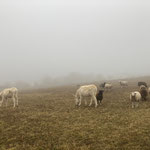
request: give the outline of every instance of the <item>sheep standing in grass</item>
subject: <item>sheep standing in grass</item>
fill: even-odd
[[[100,106],[103,99],[103,94],[104,90],[98,90],[100,91],[96,94],[97,102],[99,102]]]
[[[141,99],[141,94],[137,91],[133,92],[130,94],[130,99],[132,103],[132,108],[138,107],[139,103],[139,102]]]
[[[82,99],[88,97],[92,98],[91,99],[91,101],[89,105],[90,107],[92,105],[92,101],[96,102],[95,103],[95,107],[97,107],[97,101],[96,97],[97,91],[97,87],[96,86],[92,84],[93,85],[89,85],[81,86],[76,92],[75,97],[75,101],[76,105],[80,106],[81,104]],[[85,105],[87,105],[87,103],[86,99],[84,99],[85,101]]]
[[[112,84],[108,83],[106,83],[104,87],[105,90],[111,90],[112,88]]]
[[[121,88],[126,87],[128,86],[128,82],[126,81],[119,81]]]
[[[144,85],[146,87],[148,87],[146,82],[138,82],[138,86],[141,87],[139,86]]]
[[[142,99],[143,100],[147,100],[148,92],[147,86],[146,88],[144,85],[141,85],[140,88],[140,92]]]
[[[1,100],[0,103],[0,107],[1,107],[3,102],[6,101],[6,106],[7,108],[7,103],[9,98],[12,98],[13,102],[13,106],[14,108],[17,104],[18,107],[18,89],[14,87],[5,89],[1,92],[0,93]]]
[[[112,88],[112,84],[104,82],[105,83],[100,84],[100,88],[104,88],[106,90],[111,90]]]

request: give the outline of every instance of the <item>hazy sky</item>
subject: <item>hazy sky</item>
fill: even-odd
[[[0,0],[0,77],[0,81],[15,80],[36,80],[48,75],[56,77],[55,76],[65,75],[71,72],[91,73],[107,75],[112,74],[116,75],[120,74],[145,75],[150,74],[150,0]]]

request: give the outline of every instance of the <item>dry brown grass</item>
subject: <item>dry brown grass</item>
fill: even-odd
[[[6,108],[4,107],[0,108],[0,150],[8,149],[9,150],[136,150],[150,150],[150,101],[140,103],[139,108],[133,109],[131,108],[131,104],[129,100],[129,92],[139,88],[133,85],[127,88],[121,89],[117,86],[110,92],[105,92],[104,95],[103,104],[97,108],[91,107],[85,107],[83,102],[81,108],[76,108],[74,104],[74,99],[72,95],[75,92],[76,88],[74,87],[56,88],[44,90],[22,92],[19,96],[20,100],[19,107],[14,109],[12,107],[12,103],[10,102],[11,107]]]

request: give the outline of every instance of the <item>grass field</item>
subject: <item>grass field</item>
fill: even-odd
[[[150,150],[150,101],[140,102],[139,108],[133,109],[131,108],[131,104],[129,100],[129,92],[139,89],[136,85],[132,85],[127,88],[121,89],[117,86],[110,92],[105,92],[103,102],[102,100],[102,105],[97,108],[85,106],[83,102],[80,108],[75,107],[73,95],[77,88],[72,86],[68,87],[53,88],[44,90],[26,91],[19,92],[19,107],[14,109],[12,107],[12,102],[9,103],[9,107],[4,107],[0,108],[0,150],[73,150]]]

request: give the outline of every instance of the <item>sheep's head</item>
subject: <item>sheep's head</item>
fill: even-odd
[[[146,87],[143,85],[141,85],[140,88],[140,90],[146,90]]]
[[[99,90],[98,94],[103,94],[104,90]]]
[[[131,95],[131,96],[132,99],[130,100],[135,101],[136,101],[136,93],[132,92]]]

